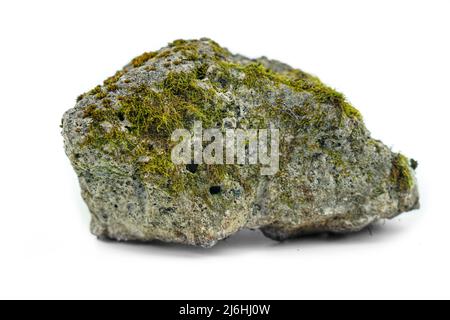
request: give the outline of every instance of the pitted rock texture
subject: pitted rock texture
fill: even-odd
[[[252,60],[229,52],[210,39],[187,41],[179,40],[158,51],[146,53],[136,58],[102,85],[79,97],[76,106],[65,113],[62,122],[65,150],[79,178],[82,195],[92,214],[91,232],[98,237],[127,241],[149,241],[156,240],[208,247],[244,228],[259,229],[268,237],[281,240],[319,232],[345,233],[358,231],[381,219],[388,219],[419,207],[419,196],[414,172],[416,162],[392,151],[381,142],[371,138],[359,112],[349,104],[343,95],[326,86],[315,77],[282,63],[264,58]],[[261,176],[259,166],[233,165],[174,165],[170,158],[173,143],[170,139],[173,130],[179,128],[191,129],[195,120],[202,121],[205,128],[228,126],[245,129],[268,128],[270,123],[280,129],[280,170],[275,176]]]

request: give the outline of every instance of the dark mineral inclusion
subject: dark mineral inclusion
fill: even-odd
[[[230,52],[209,39],[191,41],[177,40],[159,51],[146,53],[136,58],[102,85],[79,97],[76,106],[65,113],[62,124],[66,152],[79,178],[82,195],[92,214],[91,232],[98,237],[120,240],[150,241],[155,240],[208,247],[244,228],[259,229],[270,238],[280,240],[321,232],[344,233],[358,231],[381,219],[390,219],[403,212],[419,208],[419,194],[414,173],[417,163],[393,152],[381,142],[371,138],[360,114],[341,94],[326,86],[317,78],[280,62],[263,58],[253,60]],[[262,176],[258,166],[234,165],[175,165],[171,160],[171,134],[177,128],[191,129],[195,120],[201,120],[204,127],[223,128],[225,122],[235,128],[267,128],[273,124],[280,130],[280,149],[279,170],[274,176]]]

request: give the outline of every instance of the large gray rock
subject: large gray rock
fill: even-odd
[[[279,240],[320,232],[346,233],[358,231],[381,219],[388,219],[419,207],[418,189],[414,174],[416,162],[393,152],[381,142],[371,138],[358,111],[351,106],[342,95],[322,84],[317,78],[282,63],[264,58],[253,60],[232,54],[209,39],[195,41],[176,41],[163,49],[140,56],[100,86],[79,98],[76,106],[65,113],[62,124],[66,152],[79,178],[82,194],[92,214],[91,230],[94,235],[113,239],[146,241],[157,240],[209,247],[243,228],[260,229],[268,237]],[[267,128],[272,125],[280,130],[280,155],[279,171],[274,175],[262,176],[258,165],[174,165],[170,157],[173,144],[170,139],[173,130],[179,128],[191,129],[195,120],[201,120],[204,127],[233,128]]]

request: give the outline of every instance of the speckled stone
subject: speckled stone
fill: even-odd
[[[259,229],[269,238],[281,240],[319,232],[345,233],[358,231],[381,219],[391,219],[401,213],[419,208],[418,189],[414,173],[416,162],[392,151],[381,142],[371,138],[358,112],[350,106],[342,96],[323,85],[318,79],[282,63],[264,58],[252,60],[229,52],[207,38],[193,41],[177,41],[158,51],[138,57],[103,85],[80,97],[75,107],[66,112],[62,122],[65,150],[78,176],[83,197],[92,215],[91,231],[95,236],[125,241],[161,241],[208,247],[244,228]],[[179,98],[182,104],[194,103],[197,111],[217,121],[217,127],[256,128],[273,123],[280,129],[280,171],[274,176],[262,176],[255,166],[174,166],[159,160],[167,159],[170,143],[169,131],[163,133],[146,125],[144,131],[139,129],[146,119],[138,121],[127,97],[133,96],[133,103],[137,104],[140,92],[164,90],[165,79],[195,72],[196,78],[189,85],[209,93],[205,100],[192,100],[182,91],[169,88],[171,103]],[[181,116],[185,128],[190,129],[195,116]],[[163,98],[156,107],[165,108]]]

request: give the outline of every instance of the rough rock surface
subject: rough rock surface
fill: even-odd
[[[349,104],[343,95],[324,85],[315,77],[282,63],[264,58],[252,60],[229,52],[210,39],[191,41],[179,40],[156,52],[150,52],[138,57],[102,85],[79,97],[76,106],[65,113],[62,124],[66,152],[79,178],[83,197],[92,213],[91,231],[95,236],[126,241],[130,240],[145,241],[157,240],[208,247],[244,228],[259,229],[268,237],[279,240],[320,232],[344,233],[358,231],[381,219],[388,219],[419,207],[418,189],[414,174],[416,162],[392,151],[379,141],[372,139],[358,111]],[[258,166],[219,165],[181,166],[170,161],[171,134],[175,128],[191,128],[195,120],[203,120],[204,127],[227,126],[242,128],[267,128],[271,122],[280,129],[280,170],[275,176],[261,176]]]

